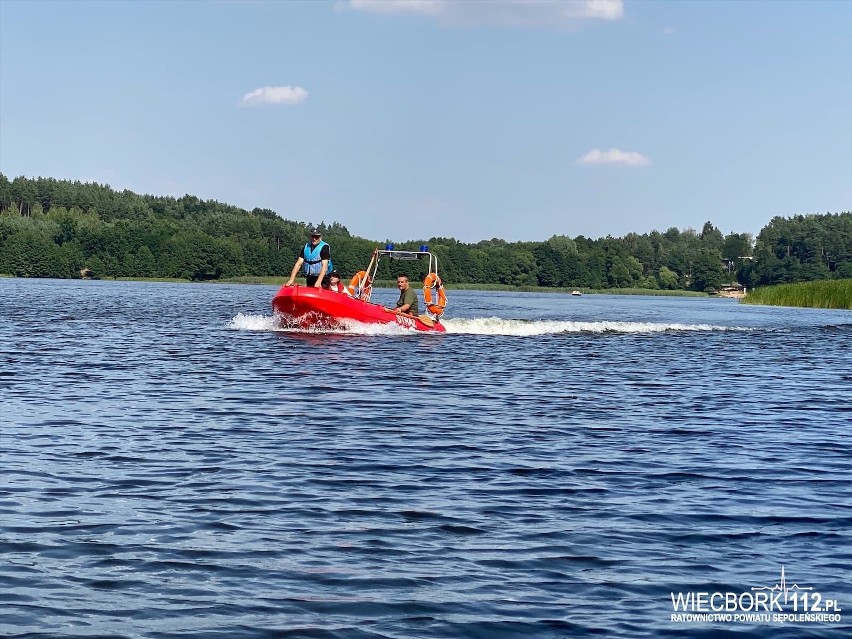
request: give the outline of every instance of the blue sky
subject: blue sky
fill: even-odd
[[[454,2],[439,0],[96,2],[0,0],[0,169],[5,175],[94,181],[154,195],[194,195],[247,208],[267,207],[292,220],[341,222],[356,236],[400,241],[442,236],[473,243],[482,239],[544,240],[553,235],[597,237],[701,226],[709,219],[723,232],[758,232],[773,217],[852,210],[852,1],[713,1],[549,0]]]

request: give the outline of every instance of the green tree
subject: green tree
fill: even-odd
[[[712,249],[703,249],[699,254],[695,261],[693,269],[692,288],[699,291],[713,291],[718,290],[721,286],[723,277],[723,273],[720,253],[716,250]]]
[[[30,230],[25,230],[10,237],[5,243],[3,249],[3,255],[0,261],[6,266],[2,269],[17,277],[41,278],[52,277],[63,277],[64,270],[60,261],[56,245],[47,237],[40,233]]]
[[[658,280],[661,288],[668,290],[674,290],[679,288],[680,286],[679,278],[677,274],[666,266],[661,266],[659,271]]]
[[[642,278],[641,278],[638,285],[642,288],[653,289],[655,290],[660,288],[657,280],[654,276],[650,274]]]
[[[699,236],[705,249],[721,251],[725,242],[722,234],[709,220],[703,226],[701,234]]]

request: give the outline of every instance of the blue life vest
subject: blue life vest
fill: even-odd
[[[322,262],[320,255],[323,247],[329,245],[321,239],[317,246],[312,249],[310,243],[307,242],[303,250],[304,268],[305,275],[319,276],[322,268]],[[332,261],[329,256],[326,274],[330,273],[333,269]]]

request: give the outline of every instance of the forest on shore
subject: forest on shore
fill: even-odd
[[[285,219],[270,209],[246,209],[188,195],[178,198],[117,191],[106,185],[48,178],[8,178],[0,172],[0,273],[20,277],[81,278],[144,277],[206,281],[248,276],[287,277],[313,226],[319,226],[332,249],[333,264],[345,279],[366,266],[373,249],[390,241],[355,237],[339,222],[303,222]],[[852,278],[852,211],[773,218],[754,239],[748,232],[723,234],[708,220],[701,230],[671,228],[665,231],[595,239],[558,235],[538,242],[509,242],[496,238],[469,245],[446,236],[394,242],[397,249],[416,249],[424,243],[438,257],[442,279],[451,283],[603,289],[634,288],[713,292],[735,280],[749,288],[791,282]],[[376,277],[389,280],[401,271],[422,280],[424,264],[420,262],[382,262]]]

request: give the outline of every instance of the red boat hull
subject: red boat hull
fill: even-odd
[[[343,294],[323,289],[296,285],[281,287],[272,300],[273,309],[288,321],[302,328],[310,328],[314,327],[331,329],[344,327],[345,319],[368,324],[384,324],[395,325],[411,330],[441,332],[447,330],[440,322],[404,313],[397,313],[378,304],[362,301]]]

